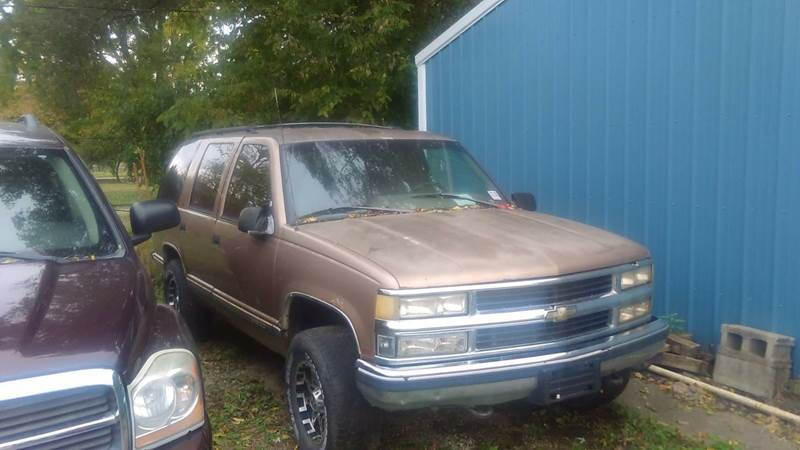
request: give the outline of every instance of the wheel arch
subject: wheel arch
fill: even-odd
[[[357,354],[361,355],[361,346],[354,326],[349,317],[340,309],[330,303],[309,294],[301,292],[290,292],[286,297],[284,304],[280,325],[289,334],[289,338],[301,331],[312,328],[329,325],[337,325],[345,327],[350,332]]]

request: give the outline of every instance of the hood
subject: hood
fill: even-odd
[[[90,368],[110,368],[119,370],[121,363],[130,351],[137,322],[137,273],[136,266],[127,258],[68,263],[17,261],[0,265],[0,343],[0,380],[43,375],[49,373]]]
[[[622,264],[649,257],[648,250],[627,239],[597,228],[549,215],[518,210],[488,209],[463,210],[363,217],[301,225],[299,230],[325,240],[368,259],[394,276],[400,288],[417,288],[517,280],[547,277],[580,272]]]

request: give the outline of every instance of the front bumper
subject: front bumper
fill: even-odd
[[[357,363],[356,381],[359,389],[369,403],[376,407],[387,410],[412,409],[435,406],[459,406],[466,407],[497,404],[525,398],[534,395],[540,386],[540,379],[545,373],[592,363],[599,365],[598,372],[601,377],[640,365],[662,350],[668,331],[668,325],[661,319],[653,318],[650,322],[633,329],[588,343],[583,347],[544,355],[526,354],[445,364],[393,368],[375,365],[359,359]]]
[[[190,432],[184,436],[174,441],[172,441],[158,448],[158,450],[210,450],[212,446],[211,423],[206,415],[204,423],[202,426]]]

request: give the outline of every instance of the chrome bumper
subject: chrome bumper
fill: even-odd
[[[369,403],[376,407],[387,410],[414,409],[435,406],[459,406],[466,407],[497,404],[525,398],[536,393],[542,373],[549,370],[581,365],[590,361],[599,363],[599,376],[604,376],[639,365],[661,351],[668,332],[667,323],[654,317],[650,322],[633,329],[592,342],[581,348],[546,354],[522,354],[509,357],[474,360],[442,364],[396,368],[375,365],[360,359],[357,362],[356,382],[359,389]]]

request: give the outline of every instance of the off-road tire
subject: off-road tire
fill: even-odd
[[[176,259],[170,259],[165,266],[164,295],[164,299],[167,304],[177,310],[186,322],[193,336],[196,341],[202,341],[208,338],[211,330],[212,317],[210,312],[204,305],[200,304],[192,296],[188,288],[184,271],[180,260]]]
[[[623,371],[611,375],[603,379],[600,392],[566,401],[564,406],[573,409],[583,411],[587,411],[603,407],[610,404],[623,393],[628,384],[630,377],[630,371]]]
[[[355,363],[357,355],[352,335],[347,329],[337,326],[324,326],[300,332],[292,339],[287,357],[285,373],[289,413],[299,449],[306,450],[363,448],[367,432],[378,433],[377,423],[378,419],[377,411],[370,407],[360,394],[355,383]],[[320,410],[324,411],[324,428],[312,422],[311,427],[303,421],[311,420],[315,413]],[[322,403],[318,404],[308,386],[317,382],[321,385]],[[317,379],[313,383],[305,379],[308,373],[316,374]]]

